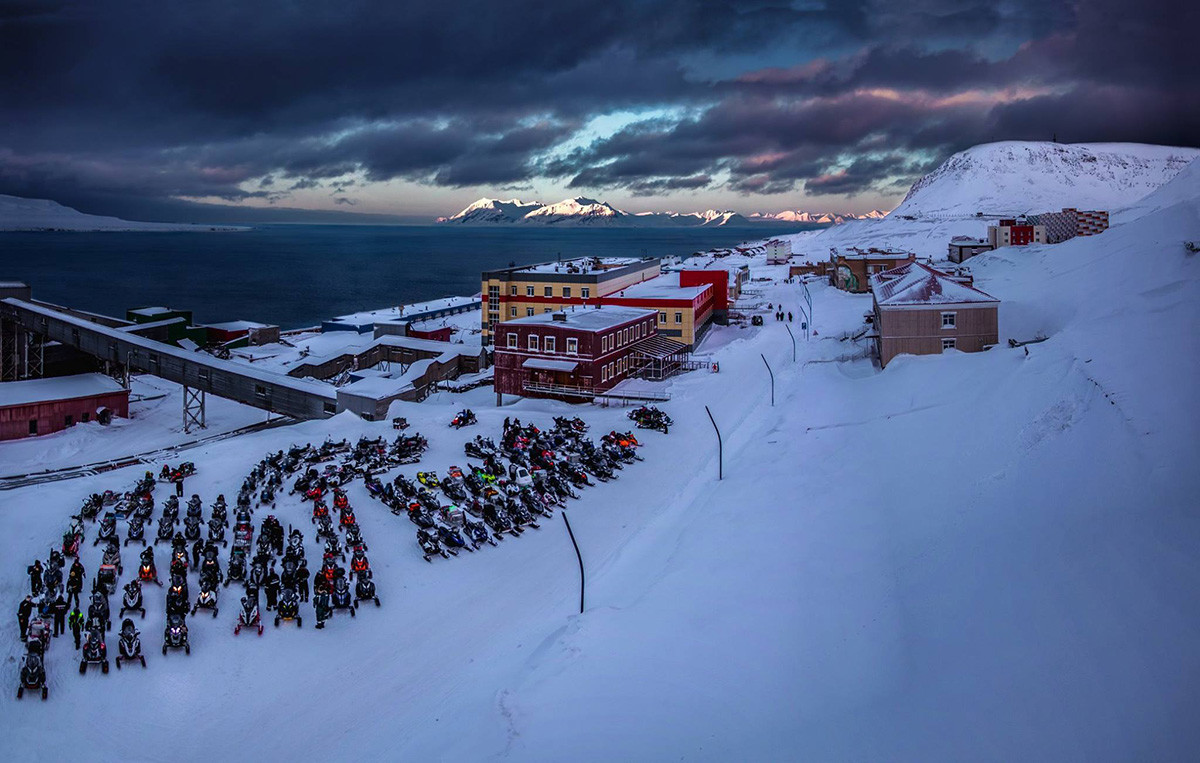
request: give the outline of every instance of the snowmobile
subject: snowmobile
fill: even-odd
[[[261,621],[259,610],[257,593],[245,596],[241,599],[241,608],[238,615],[238,619],[235,625],[234,634],[238,635],[243,628],[249,629],[253,628],[257,630],[259,636],[263,634],[264,627]]]
[[[119,653],[115,660],[117,668],[121,669],[123,662],[140,661],[142,667],[146,668],[146,661],[141,649],[140,634],[131,619],[126,618],[122,624],[118,645]]]
[[[469,409],[464,409],[455,416],[450,423],[450,426],[457,429],[476,424],[477,420],[475,414]]]
[[[188,541],[195,541],[200,539],[201,533],[200,528],[201,520],[197,517],[189,515],[184,520],[184,538]]]
[[[109,670],[109,662],[107,658],[107,648],[104,637],[104,631],[98,628],[90,628],[83,646],[79,672],[83,674],[87,672],[87,666],[95,664],[101,665],[102,673],[108,674]]]
[[[283,589],[277,602],[276,613],[274,620],[275,627],[278,627],[283,621],[295,621],[298,627],[302,627],[302,618],[299,614],[300,598],[293,588],[288,587]]]
[[[435,472],[417,471],[416,478],[420,484],[432,489],[437,489],[440,485],[440,480]]]
[[[110,595],[116,590],[118,574],[117,566],[110,564],[102,564],[99,568],[93,586],[95,590],[102,592],[105,596]]]
[[[170,588],[168,588],[166,596],[166,611],[168,616],[185,615],[190,611],[189,600],[186,582],[182,577],[174,577]]]
[[[40,690],[42,701],[48,698],[48,688],[46,684],[46,674],[43,659],[43,654],[34,650],[28,650],[23,658],[20,670],[20,683],[17,690],[17,698],[21,699],[26,690],[35,691]]]
[[[515,536],[521,535],[523,531],[513,523],[512,519],[505,508],[497,500],[483,505],[483,518],[497,537],[507,532]]]
[[[128,545],[132,542],[139,542],[145,545],[145,525],[142,519],[135,515],[129,519],[127,530],[127,536],[123,545]]]
[[[438,540],[436,530],[429,528],[420,528],[417,532],[417,541],[423,553],[424,558],[427,562],[431,562],[431,557],[439,555],[445,558],[449,558],[449,552],[441,547]]]
[[[197,613],[199,609],[211,609],[213,618],[217,617],[219,611],[217,590],[215,584],[205,588],[202,583],[200,592],[191,612],[193,616]],[[210,580],[206,582],[214,582]]]
[[[463,533],[473,542],[477,549],[481,544],[486,542],[494,546],[498,545],[495,539],[492,538],[484,522],[464,516]]]
[[[584,434],[588,429],[588,424],[578,417],[568,418],[554,416],[555,428],[562,432],[578,434]]]
[[[311,521],[315,524],[322,518],[326,518],[329,516],[329,512],[328,508],[323,501],[315,500],[313,505]]]
[[[466,541],[458,530],[452,527],[438,523],[434,528],[438,535],[439,542],[452,554],[457,555],[457,549],[465,549],[469,551],[475,551],[474,547]]]
[[[355,606],[357,607],[359,601],[368,600],[373,600],[377,607],[382,605],[376,591],[376,586],[370,574],[359,576],[355,589]]]
[[[405,417],[396,417],[392,419],[393,429],[401,431],[407,429],[410,425]]]
[[[108,511],[101,519],[97,531],[97,535],[94,539],[93,546],[97,546],[102,542],[109,542],[114,541],[119,543],[116,526],[116,516],[114,512]]]
[[[384,485],[379,479],[370,474],[364,475],[364,485],[369,495],[377,499],[381,498],[384,493]]]
[[[173,527],[164,517],[159,523],[157,533],[155,539],[155,544],[162,542],[170,542],[173,538]]]
[[[351,578],[356,576],[370,575],[370,564],[361,546],[355,548],[353,555],[350,561],[350,574]]]
[[[274,508],[276,499],[276,486],[272,484],[268,484],[263,488],[259,498],[259,505],[264,506],[268,505]]]
[[[63,555],[67,557],[74,557],[78,555],[81,542],[83,536],[72,531],[73,530],[69,530],[63,533],[61,550]]]
[[[451,467],[451,474],[446,479],[442,481],[441,487],[444,493],[453,501],[459,502],[468,499],[468,493],[465,484],[465,480],[460,470],[455,467]]]
[[[227,515],[227,506],[225,498],[223,494],[219,494],[210,511],[210,524],[213,522],[219,522],[223,525],[228,526]]]
[[[634,421],[638,428],[657,430],[667,434],[673,421],[669,416],[653,406],[642,406],[628,413],[629,418]]]
[[[190,655],[190,643],[184,613],[169,614],[167,625],[164,630],[164,641],[162,647],[162,655],[166,655],[169,648],[183,648],[186,654]]]
[[[153,523],[153,509],[154,507],[153,498],[147,495],[138,501],[134,507],[132,517],[140,520],[144,525]]]
[[[148,546],[143,551],[141,555],[138,578],[143,582],[153,582],[161,586],[162,584],[158,578],[156,566],[154,560],[153,546]]]
[[[356,615],[356,609],[354,600],[348,582],[345,577],[339,577],[334,581],[330,597],[330,604],[333,611],[345,609],[349,611],[352,617]]]
[[[356,517],[352,509],[348,507],[343,513],[342,511],[339,521],[339,526],[343,530],[350,526],[353,526],[357,524]]]
[[[178,522],[179,502],[177,496],[171,495],[166,500],[163,505],[162,515],[160,519],[160,524],[166,524],[173,527]]]
[[[343,511],[349,507],[349,499],[345,492],[339,487],[334,489],[333,508],[339,511]]]
[[[289,535],[288,542],[288,547],[286,556],[290,557],[301,558],[305,556],[303,541],[303,535],[298,529],[292,529]]]
[[[122,604],[117,617],[124,617],[126,612],[140,612],[143,619],[145,616],[145,611],[140,579],[132,579],[125,585],[123,591]]]
[[[192,518],[198,521],[202,521],[202,502],[198,494],[193,494],[186,506],[186,513],[185,518]]]
[[[35,650],[44,654],[50,643],[52,636],[52,630],[49,621],[39,616],[31,620],[27,628],[26,639],[27,650]]]
[[[480,435],[464,444],[464,452],[470,457],[482,459],[490,455],[495,456],[500,453],[492,439]]]
[[[401,474],[394,479],[394,484],[404,498],[409,499],[414,498],[417,492],[416,487],[408,478]]]
[[[506,509],[513,521],[514,526],[518,528],[531,527],[540,530],[540,526],[527,507],[521,502],[510,498],[507,503]]]
[[[208,524],[208,543],[219,543],[223,546],[227,546],[228,542],[225,538],[225,523],[219,522],[218,522],[215,516]]]
[[[427,529],[433,527],[435,523],[435,519],[433,514],[430,510],[419,503],[415,502],[409,505],[408,516],[412,522],[422,529]]]
[[[354,524],[347,527],[345,541],[347,547],[356,548],[360,547],[365,551],[369,550],[368,546],[364,543],[361,533],[361,529],[358,524]]]
[[[529,471],[526,467],[514,464],[510,464],[508,472],[510,481],[520,487],[527,487],[533,484],[533,479]]]
[[[276,555],[281,555],[284,550],[284,534],[282,526],[277,518],[273,515],[268,515],[262,523],[261,536],[266,539],[271,549],[271,552]]]
[[[103,504],[100,494],[93,494],[85,499],[80,509],[80,516],[85,519],[90,519],[94,520],[98,514]]]
[[[123,573],[123,567],[120,556],[120,547],[116,542],[112,542],[104,549],[102,557],[102,565],[112,565],[119,573]]]

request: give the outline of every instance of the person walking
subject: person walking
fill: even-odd
[[[69,608],[61,593],[60,593],[51,606],[54,621],[53,624],[53,635],[56,637],[65,633],[65,621]]]
[[[70,613],[68,619],[70,628],[74,637],[75,649],[78,650],[81,648],[81,634],[84,624],[84,617],[77,605]]]
[[[21,640],[26,641],[29,623],[34,606],[31,596],[26,596],[19,605],[18,610],[18,618],[20,629]]]
[[[793,322],[793,315],[791,311],[787,311],[787,319],[788,323]]]
[[[31,596],[38,596],[42,593],[44,569],[40,559],[38,559],[26,569],[30,579]]]

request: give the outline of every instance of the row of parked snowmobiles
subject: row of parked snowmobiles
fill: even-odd
[[[628,416],[630,420],[634,421],[638,428],[661,431],[665,434],[669,433],[669,427],[673,424],[673,420],[661,410],[653,406],[641,406],[629,412]]]

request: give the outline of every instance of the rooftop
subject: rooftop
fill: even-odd
[[[848,260],[861,259],[881,259],[902,260],[914,256],[912,252],[895,250],[883,250],[872,247],[865,250],[855,247],[851,247],[844,253],[833,250],[834,254]]]
[[[657,311],[631,307],[606,306],[595,308],[580,308],[559,313],[565,316],[565,320],[554,321],[554,313],[544,313],[505,321],[502,325],[552,325],[592,332],[601,331],[643,318],[657,315]]]
[[[97,373],[90,373],[71,376],[24,380],[0,383],[0,407],[12,406],[72,399],[123,392],[127,391],[120,384],[110,377]]]
[[[537,274],[594,275],[618,269],[630,267],[643,267],[660,261],[656,258],[622,257],[580,257],[569,259],[494,270],[485,272],[483,278],[514,275],[524,273]]]
[[[267,324],[251,321],[242,320],[216,323],[203,324],[203,327],[225,331],[247,331],[251,329],[275,327],[271,324]]]
[[[998,299],[984,292],[956,281],[949,275],[919,262],[914,261],[870,277],[870,283],[876,302],[881,306],[932,305],[971,303],[999,303]]]
[[[712,288],[711,284],[705,284],[697,286],[679,286],[679,273],[668,273],[655,278],[644,281],[612,294],[606,295],[607,298],[680,299],[693,299]]]
[[[466,306],[479,303],[478,297],[455,296],[406,305],[396,306],[361,312],[340,316],[332,319],[333,322],[361,325],[407,320],[414,316],[437,310]]]

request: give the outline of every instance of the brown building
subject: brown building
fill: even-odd
[[[998,299],[964,283],[962,279],[914,261],[872,277],[871,286],[874,302],[874,320],[876,327],[876,347],[881,365],[885,367],[897,354],[939,354],[948,349],[977,353],[998,342]]]
[[[509,394],[525,396],[578,398],[605,391],[634,374],[638,369],[641,355],[662,343],[672,344],[657,336],[657,311],[629,307],[607,306],[537,314],[504,322],[497,326],[494,359],[495,390],[498,395]]]
[[[910,252],[886,250],[871,248],[864,250],[851,247],[847,253],[840,253],[835,249],[831,250],[831,256],[827,270],[832,285],[839,289],[855,293],[866,293],[869,289],[869,280],[871,276],[915,260],[915,254]]]
[[[35,379],[0,383],[0,441],[56,432],[80,422],[99,420],[105,423],[113,416],[128,417],[129,392],[113,379],[97,372],[72,376]]]

